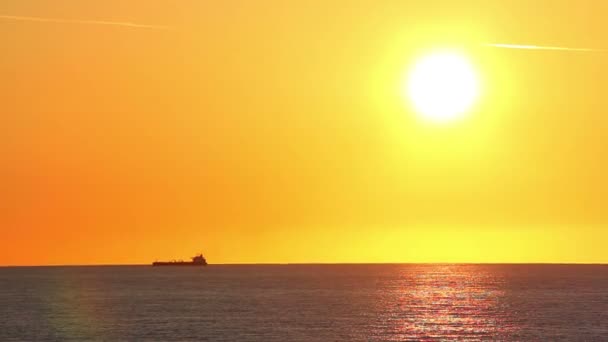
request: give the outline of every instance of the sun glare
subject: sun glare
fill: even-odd
[[[479,93],[479,87],[476,74],[471,64],[464,56],[453,53],[437,53],[423,57],[415,64],[408,77],[405,91],[417,113],[425,118],[435,122],[448,122],[463,116],[468,112],[478,97]]]

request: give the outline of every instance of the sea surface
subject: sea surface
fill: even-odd
[[[488,340],[513,341],[608,341],[608,266],[592,265],[404,265],[213,265],[206,267],[99,266],[87,267],[18,267],[0,268],[0,341],[407,341]]]

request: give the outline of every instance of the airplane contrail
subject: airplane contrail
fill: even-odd
[[[169,30],[172,28],[168,26],[156,25],[140,24],[129,22],[117,22],[113,21],[93,20],[62,19],[56,18],[34,17],[24,16],[4,15],[0,15],[0,19],[18,21],[25,21],[36,22],[51,23],[74,24],[97,25],[104,25],[117,26],[148,29]]]
[[[487,44],[484,44],[484,46],[499,48],[512,49],[517,49],[540,50],[565,51],[580,52],[602,52],[607,51],[602,49],[580,48],[563,47],[551,46],[527,45],[513,44],[508,44],[491,43]]]

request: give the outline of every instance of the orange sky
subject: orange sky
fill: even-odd
[[[0,265],[119,263],[146,263],[158,258],[184,258],[202,249],[212,262],[608,262],[607,158],[608,53],[518,50],[484,47],[485,42],[608,49],[608,1],[285,1],[111,0],[88,2],[73,0],[4,0],[0,6],[0,97],[2,108],[0,131]],[[441,127],[421,123],[400,94],[404,74],[420,54],[446,47],[459,49],[470,58],[483,81],[483,96],[466,120]],[[145,24],[151,28],[101,24],[93,21]],[[10,19],[3,16],[59,19],[51,22]]]

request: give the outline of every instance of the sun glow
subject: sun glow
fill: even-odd
[[[447,122],[461,117],[468,112],[479,96],[479,86],[476,74],[470,62],[463,56],[453,53],[437,53],[424,57],[417,62],[408,76],[405,91],[417,113],[425,118],[435,122]]]

